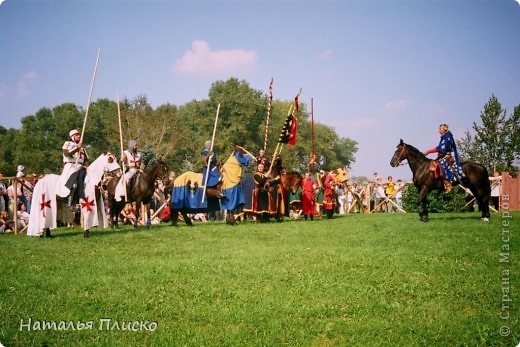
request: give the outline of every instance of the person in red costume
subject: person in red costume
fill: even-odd
[[[314,180],[310,178],[310,173],[306,172],[303,179],[301,184],[302,192],[301,198],[302,206],[302,212],[304,215],[306,221],[310,216],[310,220],[313,220],[316,211],[315,204],[315,197],[317,192],[318,186]]]

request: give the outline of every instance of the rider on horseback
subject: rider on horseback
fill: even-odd
[[[437,147],[428,150],[423,154],[427,155],[433,153],[438,153],[437,159],[442,173],[442,177],[445,189],[445,193],[449,193],[452,189],[452,183],[459,182],[465,177],[463,170],[459,161],[456,145],[453,135],[449,130],[448,124],[441,124],[439,127],[439,132],[441,136],[439,144]]]
[[[84,197],[84,180],[86,171],[83,165],[85,164],[88,159],[81,140],[79,130],[74,129],[69,132],[70,140],[65,141],[62,147],[64,167],[58,182],[58,188],[57,195],[64,199],[68,199],[68,205],[70,206],[74,202]]]
[[[127,170],[124,175],[126,186],[125,188],[122,181],[122,178],[116,188],[115,197],[116,201],[121,201],[121,197],[125,195],[124,189],[126,188],[127,192],[131,193],[137,181],[137,177],[139,173],[144,169],[144,164],[142,156],[142,153],[138,151],[138,144],[136,140],[130,140],[128,143],[128,149],[124,151],[121,158],[121,162],[125,164]]]

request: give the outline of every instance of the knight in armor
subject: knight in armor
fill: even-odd
[[[68,204],[70,205],[74,202],[79,201],[79,198],[84,198],[84,180],[86,172],[85,166],[88,159],[80,138],[80,134],[77,129],[73,129],[69,133],[70,140],[65,141],[62,147],[63,159],[64,166],[58,182],[57,195],[64,199],[68,199]]]
[[[439,127],[439,133],[441,136],[438,146],[428,150],[423,154],[427,155],[433,153],[437,153],[438,155],[437,159],[439,164],[445,189],[445,193],[449,193],[452,189],[453,183],[458,182],[465,177],[463,170],[460,163],[454,138],[452,133],[450,132],[447,124],[441,124]]]
[[[138,151],[138,142],[135,140],[130,140],[128,143],[128,148],[122,153],[121,161],[125,166],[126,171],[120,180],[116,188],[115,197],[116,201],[121,201],[121,199],[125,194],[125,187],[130,195],[136,183],[138,174],[143,171],[144,165],[142,153]],[[126,182],[126,188],[123,183]]]

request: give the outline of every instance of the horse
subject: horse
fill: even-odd
[[[136,217],[134,221],[134,230],[137,230],[138,223],[143,203],[146,207],[147,217],[146,224],[147,228],[151,228],[150,209],[150,203],[155,191],[155,181],[158,179],[162,179],[163,181],[167,181],[168,175],[168,169],[164,161],[160,160],[153,164],[150,168],[146,169],[135,178],[135,183],[132,189],[128,192],[127,201],[123,198],[117,202],[115,194],[117,185],[123,176],[116,178],[110,180],[107,185],[109,207],[110,211],[110,219],[112,227],[118,227],[118,223],[119,215],[127,202],[135,202],[136,204]]]
[[[27,236],[43,236],[52,237],[51,230],[58,228],[58,221],[67,224],[75,223],[74,206],[68,206],[66,201],[57,197],[58,184],[60,176],[55,174],[47,174],[43,178],[39,179],[34,188],[29,221],[27,232]],[[94,226],[107,227],[106,217],[103,198],[98,188],[109,160],[109,156],[105,152],[87,167],[84,183],[84,189],[85,197],[79,200],[83,222],[84,237],[90,237],[89,229]]]
[[[175,178],[171,192],[171,218],[172,226],[177,226],[179,214],[183,216],[184,221],[188,226],[192,226],[193,224],[188,214],[225,210],[227,211],[226,219],[226,223],[232,225],[236,224],[234,213],[242,207],[245,203],[244,195],[241,184],[242,172],[242,167],[249,165],[255,158],[246,151],[237,146],[231,155],[221,167],[222,182],[221,189],[222,194],[212,194],[209,190],[205,190],[202,173],[188,171]]]
[[[403,160],[407,160],[413,175],[413,182],[418,190],[418,197],[416,201],[420,218],[420,220],[424,222],[428,221],[427,194],[433,190],[444,190],[444,185],[441,179],[434,174],[436,173],[430,169],[435,165],[435,161],[428,158],[420,151],[416,148],[406,143],[401,139],[394,154],[391,159],[390,164],[393,167],[397,167]],[[478,203],[482,220],[486,222],[490,220],[489,203],[491,190],[489,180],[489,176],[486,168],[481,164],[470,162],[463,162],[461,165],[465,176],[460,181],[454,184],[461,184],[470,189]]]
[[[299,172],[295,171],[291,171],[282,176],[282,180],[283,184],[287,191],[287,200],[289,209],[293,211],[293,215],[300,215],[302,207],[301,202],[301,194],[302,190],[301,187],[303,176]]]

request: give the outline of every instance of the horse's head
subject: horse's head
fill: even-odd
[[[401,138],[399,145],[398,143],[396,150],[393,155],[391,159],[390,164],[392,167],[396,167],[405,159],[406,159],[407,154],[406,153],[406,145]]]
[[[343,167],[332,170],[330,173],[333,177],[336,183],[343,183],[347,181],[348,179],[348,174],[345,168]]]
[[[153,166],[155,174],[154,175],[156,179],[158,178],[162,180],[164,182],[168,182],[169,178],[169,172],[166,163],[162,160],[158,160],[156,164]]]

